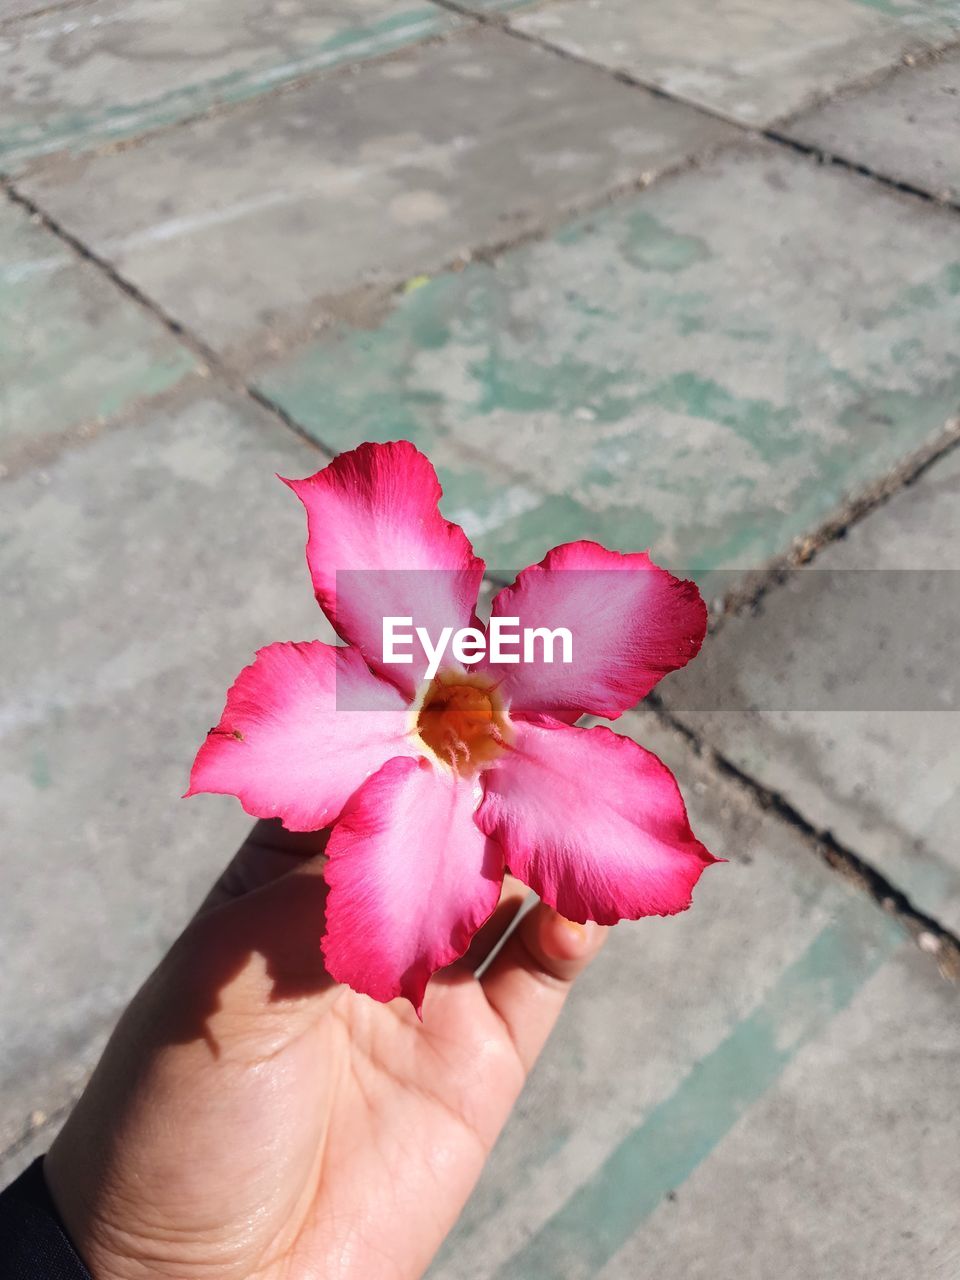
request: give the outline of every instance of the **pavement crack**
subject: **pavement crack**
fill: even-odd
[[[13,180],[0,174],[0,186],[11,202],[22,209],[37,223],[67,246],[81,259],[92,265],[110,279],[113,284],[140,307],[146,310],[209,368],[219,372],[224,367],[218,355],[176,319],[164,310],[118,271],[110,261],[97,254],[34,201],[18,189]]]
[[[295,93],[316,80],[348,79],[365,67],[400,60],[414,50],[444,43],[470,30],[470,25],[423,35],[404,44],[365,56],[347,57],[333,65],[306,69],[258,90],[254,94],[233,100],[215,101],[163,124],[148,125],[139,132],[98,138],[82,148],[84,156],[112,155],[136,149],[150,142],[153,138],[183,131],[208,119],[212,120],[239,112],[255,103]],[[66,144],[25,158],[15,176],[32,176],[56,166],[68,149]],[[64,0],[67,5],[86,4],[90,0]],[[482,24],[476,19],[471,26],[475,29]],[[439,4],[439,0],[428,0],[429,4]]]
[[[473,16],[482,24],[494,27],[515,38],[540,48],[564,60],[599,71],[613,80],[741,130],[745,136],[764,140],[874,181],[887,188],[936,206],[960,213],[960,202],[952,200],[815,145],[802,142],[785,131],[788,125],[753,125],[697,102],[684,98],[623,69],[610,66],[556,44],[541,36],[518,29],[510,23],[509,14],[476,13],[454,0],[431,0],[435,4],[459,14]],[[854,96],[872,88],[883,79],[928,63],[958,48],[960,44],[949,43],[941,48],[931,48],[910,62],[898,61],[880,73],[874,72],[847,84],[790,114],[785,120],[793,120],[842,96]]]
[[[773,143],[814,159],[819,163],[831,165],[873,181],[887,188],[936,206],[960,213],[960,202],[930,192],[919,186],[883,173],[879,170],[813,144],[805,143],[776,128],[769,128],[762,131],[762,136]]]
[[[242,382],[241,386],[246,396],[276,418],[300,438],[331,459],[335,457],[338,451],[334,448],[325,444],[312,435],[280,404],[254,384]]]
[[[255,402],[311,446],[332,457],[335,451],[313,435],[263,389],[251,382],[199,336],[125,276],[106,257],[92,249],[21,190],[11,176],[0,174],[0,191],[80,258],[105,275],[113,285],[161,324],[199,360],[198,372],[218,379],[228,387]],[[596,213],[619,200],[643,190],[661,178],[690,170],[732,144],[714,142],[651,170],[645,170],[622,182],[590,193],[587,197],[569,199],[541,221],[507,236],[473,245],[429,269],[432,276],[441,276],[462,270],[472,262],[494,265],[503,254],[521,246],[542,241],[571,220]],[[384,283],[377,292],[388,308],[403,294],[409,275]],[[280,350],[270,351],[271,361],[281,354]],[[526,478],[518,468],[514,479]],[[295,343],[283,355],[301,345]],[[335,313],[325,318],[337,321]]]
[[[0,186],[11,202],[24,210],[31,218],[71,249],[76,256],[106,276],[116,288],[159,323],[198,359],[198,368],[194,371],[202,376],[213,376],[228,388],[252,401],[316,449],[320,448],[317,441],[288,413],[278,404],[245,379],[211,347],[119,272],[111,262],[93,251],[26,195],[19,191],[11,179],[0,174]]]
[[[915,482],[932,467],[960,446],[960,413],[955,417],[951,417],[936,437],[901,460],[891,469],[845,501],[818,526],[810,532],[795,539],[787,551],[773,558],[760,568],[742,576],[740,581],[710,607],[710,631],[713,635],[721,628],[726,619],[754,609],[769,592],[782,585],[794,571],[813,562],[822,551],[842,538],[853,528]]]
[[[45,5],[40,4],[37,8],[23,13],[17,13],[7,17],[0,17],[0,29],[14,23],[20,23],[44,16],[82,7],[93,7],[94,0],[61,0]]]
[[[896,919],[909,934],[921,951],[934,957],[942,976],[955,983],[960,983],[960,937],[917,907],[904,892],[853,849],[838,840],[831,831],[817,827],[780,792],[762,783],[712,746],[667,708],[658,694],[651,693],[645,702],[662,722],[687,742],[697,753],[710,761],[721,775],[742,788],[761,809],[771,813],[802,836],[805,843],[834,871],[841,875],[850,885],[869,896],[882,911]]]

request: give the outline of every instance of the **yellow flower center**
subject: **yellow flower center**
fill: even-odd
[[[489,679],[460,672],[447,672],[439,675],[425,687],[413,710],[415,732],[428,752],[450,769],[464,776],[470,775],[502,754],[512,739],[509,717],[495,686]]]

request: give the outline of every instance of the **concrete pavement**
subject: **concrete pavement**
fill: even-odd
[[[463,3],[274,0],[265,5],[0,2],[0,440],[5,698],[1,723],[5,972],[0,988],[0,1147],[5,1178],[48,1144],[119,1008],[178,930],[246,825],[227,798],[178,801],[195,744],[219,710],[225,685],[260,643],[325,634],[303,569],[301,514],[273,474],[305,474],[362,439],[413,438],[439,464],[447,516],[462,522],[493,570],[507,573],[569,538],[591,537],[700,574],[712,598],[758,571],[759,604],[722,615],[697,664],[617,725],[663,756],[679,776],[697,832],[731,863],[705,877],[690,914],[623,927],[575,995],[461,1223],[430,1274],[442,1280],[794,1277],[941,1280],[960,1259],[960,1137],[956,1108],[960,878],[956,677],[960,276],[956,101],[960,8],[953,0]],[[791,555],[810,567],[781,581],[763,566]]]

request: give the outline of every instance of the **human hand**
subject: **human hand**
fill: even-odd
[[[497,911],[462,962],[436,975],[427,989],[422,1025],[405,999],[383,1005],[332,982],[324,972],[320,947],[325,896],[321,835],[293,836],[275,823],[259,822],[193,921],[126,1010],[86,1091],[45,1160],[45,1176],[65,1225],[96,1280],[414,1280],[422,1275],[464,1204],[576,977],[602,944],[603,928],[570,924],[542,903],[524,917],[479,980],[473,975],[515,916],[526,890],[508,879]]]

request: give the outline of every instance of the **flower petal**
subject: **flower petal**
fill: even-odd
[[[322,945],[328,971],[336,979],[383,1002],[404,995],[420,1013],[426,983],[433,973],[462,956],[474,934],[496,907],[503,875],[503,856],[498,846],[481,833],[471,818],[478,798],[473,783],[422,761],[395,758],[369,779],[350,801],[332,833],[327,848],[327,932]]]
[[[585,540],[553,548],[541,563],[521,571],[513,585],[500,591],[493,601],[491,615],[520,618],[520,628],[568,628],[572,637],[572,663],[561,663],[559,645],[552,663],[543,662],[538,644],[536,661],[507,666],[489,664],[488,669],[499,680],[502,693],[516,712],[540,712],[570,723],[585,713],[614,718],[646,696],[662,676],[690,661],[699,651],[706,629],[707,611],[695,583],[679,580],[652,563],[647,553],[622,554]]]
[[[382,625],[385,616],[412,617],[414,626],[425,626],[434,640],[444,627],[462,628],[471,624],[485,564],[475,556],[462,528],[442,518],[437,505],[442,492],[433,464],[408,441],[364,445],[338,456],[331,464],[308,479],[286,482],[304,503],[308,520],[307,559],[317,600],[341,637],[361,650],[370,668],[386,676],[411,695],[421,677],[425,661],[417,645],[411,666],[384,665]]]
[[[656,756],[604,727],[583,729],[542,718],[534,722],[514,721],[515,747],[484,774],[485,797],[475,817],[479,827],[500,842],[509,870],[567,918],[581,922],[591,919],[607,925],[623,918],[674,914],[689,907],[692,890],[704,868],[716,860],[692,834],[680,792],[672,773]]]
[[[409,706],[397,688],[371,674],[357,650],[311,642],[273,644],[258,651],[255,662],[243,670],[231,688],[219,724],[209,733],[196,758],[187,795],[206,792],[236,795],[249,815],[264,818],[279,817],[290,831],[316,831],[335,820],[347,799],[365,779],[391,757],[418,754],[408,735]]]

